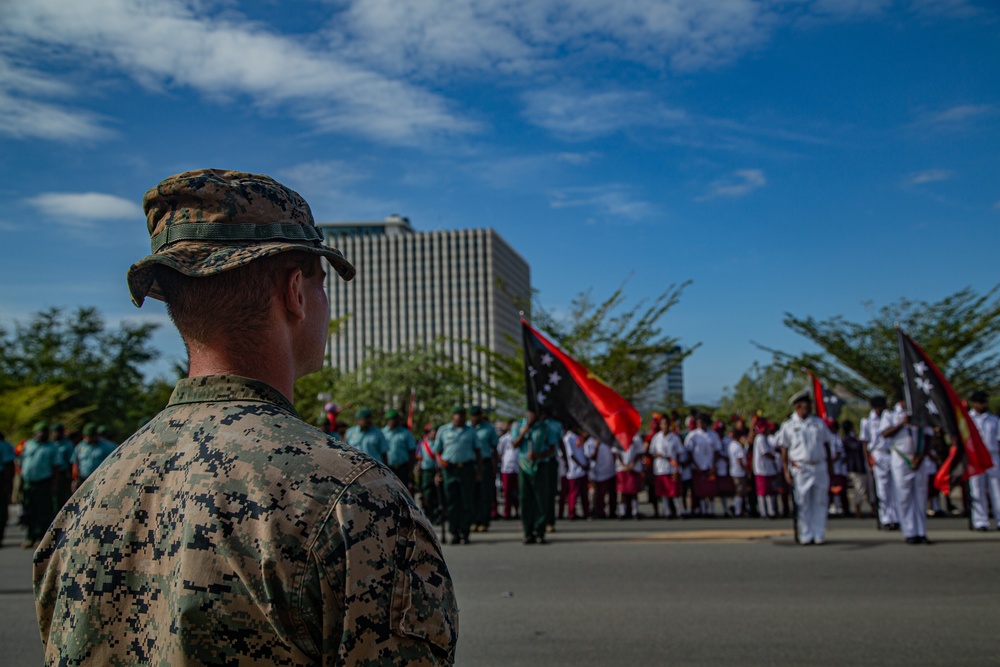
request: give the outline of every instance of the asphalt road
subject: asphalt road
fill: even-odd
[[[788,521],[741,520],[561,522],[548,545],[524,546],[516,523],[499,521],[489,533],[473,535],[473,545],[444,546],[462,610],[458,665],[544,665],[781,665],[998,664],[1000,657],[995,628],[1000,596],[1000,533],[971,533],[962,519],[929,519],[930,546],[906,546],[898,533],[878,533],[870,520],[832,519],[826,546],[795,546]],[[39,665],[41,657],[30,591],[30,552],[16,548],[21,534],[10,530],[0,556],[0,665]]]

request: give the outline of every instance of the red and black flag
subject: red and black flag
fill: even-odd
[[[528,409],[537,412],[540,407],[554,418],[566,424],[576,425],[601,442],[610,443],[616,440],[627,448],[641,425],[641,417],[637,410],[596,375],[562,351],[522,319],[526,389]]]
[[[993,465],[992,460],[971,417],[949,382],[922,349],[897,326],[906,400],[911,424],[919,428],[928,427],[938,427],[950,439],[951,449],[946,461],[942,464],[935,478],[935,487],[945,493],[950,492],[951,487],[960,484],[969,478],[981,474]]]
[[[830,423],[838,421],[841,410],[843,406],[843,402],[832,392],[826,389],[816,375],[809,370],[804,368],[803,369],[811,379],[812,385],[814,402],[817,415],[826,422]]]

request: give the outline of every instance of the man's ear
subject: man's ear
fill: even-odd
[[[305,319],[306,313],[305,279],[301,268],[292,268],[285,274],[280,285],[282,299],[285,311],[290,318],[297,321]]]

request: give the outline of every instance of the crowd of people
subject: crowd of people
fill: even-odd
[[[884,396],[870,398],[871,410],[856,430],[853,421],[821,420],[812,414],[810,393],[802,391],[791,399],[793,414],[781,425],[760,414],[732,417],[727,423],[700,412],[653,414],[647,428],[629,443],[599,442],[581,430],[568,429],[545,413],[528,412],[524,419],[489,422],[481,406],[454,406],[451,421],[437,428],[427,423],[418,439],[402,424],[397,410],[385,412],[385,428],[376,428],[370,408],[356,411],[357,425],[332,420],[329,426],[348,444],[387,464],[420,501],[427,516],[436,523],[446,522],[453,544],[468,543],[472,532],[488,531],[492,520],[521,520],[525,544],[544,543],[558,520],[632,519],[675,519],[725,517],[795,518],[800,543],[823,544],[827,517],[874,517],[880,530],[900,531],[908,544],[927,544],[926,517],[965,513],[973,529],[984,531],[1000,508],[1000,465],[961,489],[961,505],[936,489],[933,480],[947,447],[932,429],[920,434],[907,422],[905,405],[901,399],[890,409]],[[969,398],[970,411],[996,464],[1000,464],[1000,430],[997,417],[988,411],[986,395],[978,391]]]
[[[81,430],[68,432],[62,423],[37,422],[33,428],[33,437],[12,446],[0,431],[0,547],[9,521],[9,508],[12,502],[20,505],[19,522],[25,527],[27,536],[21,546],[26,549],[35,547],[59,511],[79,485],[83,483],[117,447],[106,427],[88,422]]]

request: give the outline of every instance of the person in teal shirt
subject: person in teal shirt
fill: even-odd
[[[388,445],[387,460],[389,466],[412,494],[413,492],[412,475],[417,445],[412,433],[406,428],[401,425],[401,420],[397,410],[391,409],[384,414],[387,422],[382,432],[386,439]]]
[[[27,540],[22,544],[22,548],[32,548],[36,546],[55,517],[57,484],[64,471],[65,467],[56,445],[50,439],[50,430],[48,424],[41,422],[34,426],[35,437],[26,441],[21,457],[21,474],[24,500],[23,506],[27,527]]]
[[[84,426],[82,433],[85,438],[77,445],[73,455],[73,463],[77,465],[78,481],[78,487],[91,476],[102,462],[116,450],[115,444],[98,436],[96,424],[89,423]]]
[[[555,464],[554,457],[556,447],[552,440],[553,430],[546,421],[541,411],[528,410],[525,418],[515,423],[511,428],[512,446],[519,450],[519,499],[521,507],[521,518],[525,544],[545,543],[546,515],[545,508],[550,501],[552,476],[551,469]]]
[[[75,446],[67,436],[65,426],[61,423],[57,423],[52,426],[51,439],[57,450],[66,474],[60,475],[57,484],[57,495],[56,500],[58,509],[62,507],[72,494],[73,490],[72,484],[73,482],[71,473]]]
[[[388,466],[388,443],[382,431],[375,427],[372,420],[372,410],[367,408],[361,408],[354,414],[359,423],[346,431],[345,439],[347,444],[379,461]]]
[[[5,438],[4,434],[0,431],[0,546],[2,546],[5,530],[9,517],[8,513],[12,495],[16,456],[14,448]]]
[[[436,439],[436,431],[429,422],[424,428],[424,436],[418,445],[416,456],[419,467],[419,485],[423,509],[426,515],[435,525],[439,524],[443,516],[443,494],[439,463],[433,447]]]
[[[474,430],[466,424],[466,412],[464,406],[455,406],[452,411],[452,422],[439,427],[434,445],[434,452],[438,454],[442,471],[443,484],[447,510],[447,517],[452,544],[469,544],[469,535],[475,511],[475,484],[481,479],[482,455],[478,446]]]
[[[472,530],[478,532],[487,532],[496,504],[496,449],[499,438],[493,425],[486,419],[480,406],[472,406],[469,411],[469,418],[471,427],[475,432],[482,463],[481,479],[475,486],[475,499],[476,513],[473,520]]]
[[[566,455],[562,440],[564,432],[561,422],[549,416],[545,421],[549,431],[549,443],[555,447],[555,454],[552,458],[552,464],[549,468],[550,479],[549,490],[549,498],[544,507],[547,531],[555,532],[557,502],[560,490],[559,461],[556,457]]]

